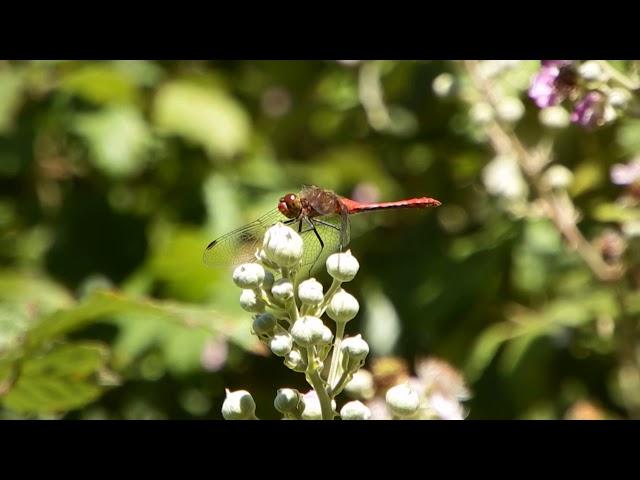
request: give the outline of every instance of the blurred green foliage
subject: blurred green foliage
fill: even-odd
[[[394,61],[347,63],[328,61],[0,61],[0,416],[8,418],[219,418],[225,387],[250,389],[257,401],[259,418],[278,418],[271,404],[278,387],[304,388],[300,378],[263,350],[250,332],[250,315],[238,308],[239,292],[227,272],[208,269],[201,260],[204,247],[214,238],[272,209],[280,195],[312,183],[354,198],[388,200],[427,195],[444,202],[438,210],[368,214],[353,218],[351,247],[362,268],[350,289],[363,305],[362,313],[347,327],[371,340],[372,356],[396,355],[409,360],[435,354],[461,369],[471,386],[470,418],[561,418],[573,403],[586,399],[613,416],[627,416],[620,394],[616,345],[608,327],[621,312],[617,288],[597,280],[546,217],[514,213],[517,202],[487,194],[482,173],[495,155],[484,128],[471,114],[474,101],[457,94],[435,95],[431,85],[442,72],[451,72],[455,89],[464,89],[469,80],[458,62]],[[514,129],[526,144],[552,137],[555,159],[575,173],[570,195],[584,215],[580,225],[589,239],[608,226],[638,219],[637,211],[616,204],[618,188],[609,182],[609,167],[639,153],[640,122],[627,118],[592,133],[572,126],[556,130],[543,126],[525,92],[539,62],[522,62],[494,77],[496,90],[521,101],[526,110]]]

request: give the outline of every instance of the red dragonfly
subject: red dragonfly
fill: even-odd
[[[321,256],[343,250],[349,244],[349,216],[357,213],[387,209],[438,207],[442,203],[434,198],[422,197],[390,202],[360,202],[340,196],[333,192],[314,186],[305,186],[299,194],[289,193],[280,198],[277,208],[267,213],[249,224],[230,232],[211,242],[206,248],[204,254],[204,263],[213,267],[230,265],[234,266],[247,262],[255,261],[257,252],[261,247],[265,231],[279,221],[293,228],[302,236],[304,243],[303,266],[311,265],[311,270]]]

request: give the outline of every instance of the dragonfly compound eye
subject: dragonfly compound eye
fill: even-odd
[[[294,194],[288,194],[281,198],[278,204],[278,209],[282,214],[288,218],[296,218],[300,214],[301,208],[301,204],[300,200],[298,196]]]

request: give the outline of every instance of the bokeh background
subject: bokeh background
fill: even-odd
[[[368,362],[393,357],[411,372],[417,359],[436,356],[461,371],[473,395],[466,405],[469,418],[630,418],[638,414],[637,302],[632,275],[613,281],[597,274],[545,210],[544,195],[560,190],[577,210],[571,219],[606,265],[623,256],[599,247],[609,241],[619,246],[632,270],[637,210],[621,200],[625,190],[610,179],[612,165],[631,160],[640,150],[640,121],[626,115],[592,130],[571,124],[566,108],[540,110],[526,95],[540,62],[535,61],[0,61],[0,418],[219,419],[225,387],[252,391],[260,418],[279,418],[271,403],[278,387],[304,387],[304,380],[263,349],[250,333],[251,317],[238,306],[239,292],[228,272],[209,269],[202,262],[203,248],[214,238],[271,210],[281,195],[311,183],[359,200],[390,200],[427,195],[443,201],[440,209],[374,213],[353,217],[351,250],[361,263],[360,272],[349,288],[363,306],[346,331],[361,332],[372,348]],[[565,167],[529,178],[505,144],[515,139],[545,165]],[[611,62],[622,71],[633,70],[634,62]],[[531,178],[555,189],[542,191]]]

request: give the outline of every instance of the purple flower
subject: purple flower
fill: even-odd
[[[559,104],[566,97],[575,84],[575,72],[572,66],[572,62],[567,60],[542,60],[542,65],[539,71],[533,79],[529,91],[529,95],[535,102],[538,107],[543,108]]]
[[[579,101],[575,104],[575,108],[570,117],[572,122],[577,123],[587,128],[592,128],[603,123],[604,117],[605,98],[603,94],[595,90],[589,92]]]

